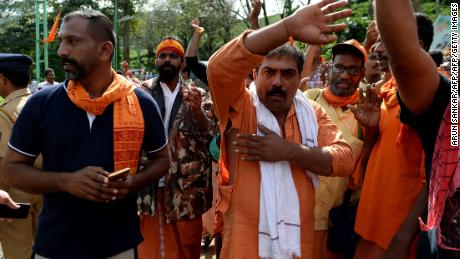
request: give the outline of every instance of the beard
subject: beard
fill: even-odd
[[[87,77],[88,73],[91,69],[85,69],[83,65],[79,64],[75,59],[63,57],[61,61],[61,63],[65,66],[67,63],[73,66],[73,69],[66,69],[64,68],[66,75],[67,80],[80,81],[86,77]]]
[[[358,86],[358,85],[353,86],[352,82],[348,84],[352,86],[351,87],[345,88],[341,88],[337,86],[338,84],[342,83],[341,81],[337,80],[332,83],[331,82],[330,89],[331,91],[334,95],[342,97],[346,97],[350,96],[354,94]]]
[[[158,66],[159,75],[162,81],[168,82],[173,80],[176,78],[180,71],[180,67],[175,67],[172,65],[166,64],[164,65]]]

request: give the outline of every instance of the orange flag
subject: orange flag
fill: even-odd
[[[43,42],[49,43],[53,42],[55,39],[57,30],[59,23],[61,12],[60,10],[56,18],[49,34],[47,39]]]

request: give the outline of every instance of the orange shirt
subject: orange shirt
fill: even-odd
[[[243,39],[247,32],[239,38],[232,41],[215,53],[209,62],[208,69],[208,78],[212,97],[217,111],[222,132],[219,189],[219,197],[217,208],[223,214],[224,220],[222,258],[258,258],[258,235],[260,188],[260,170],[258,162],[244,161],[240,155],[229,154],[227,150],[232,150],[231,136],[224,134],[228,122],[231,122],[231,132],[248,133],[256,133],[257,128],[256,113],[251,97],[244,84],[244,76],[262,61],[263,57],[251,53],[243,46]],[[344,176],[350,174],[354,165],[353,155],[350,146],[342,139],[341,134],[318,104],[312,102],[316,114],[319,128],[318,139],[319,146],[325,147],[333,158],[333,176]],[[301,250],[302,258],[312,258],[314,235],[314,190],[310,179],[302,168],[291,164],[292,173],[299,199],[301,218]],[[301,134],[293,106],[291,106],[284,125],[285,139],[295,143],[301,143]]]
[[[364,239],[375,243],[382,248],[386,249],[411,210],[418,195],[424,185],[423,149],[419,138],[415,131],[408,127],[400,144],[397,143],[397,138],[401,128],[399,117],[400,107],[397,103],[393,106],[388,106],[382,102],[380,124],[379,122],[380,136],[372,151],[366,170],[355,226],[355,231]]]

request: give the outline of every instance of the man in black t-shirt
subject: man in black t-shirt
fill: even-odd
[[[454,249],[460,249],[460,242],[454,242],[458,237],[456,230],[460,229],[459,218],[455,219],[455,209],[459,214],[460,208],[451,205],[460,203],[456,190],[446,192],[440,184],[443,180],[452,183],[458,171],[458,156],[453,162],[453,170],[447,171],[437,166],[439,160],[445,160],[445,152],[436,152],[435,145],[437,141],[439,145],[446,142],[438,137],[443,135],[439,128],[444,129],[450,118],[442,118],[451,111],[447,110],[450,106],[450,82],[439,74],[433,61],[429,54],[420,47],[417,35],[417,27],[412,13],[411,0],[376,0],[376,14],[378,27],[389,56],[391,68],[398,85],[398,96],[401,108],[401,121],[408,124],[417,131],[422,141],[426,156],[426,171],[430,202],[428,211],[428,224],[426,217],[422,220],[428,225],[422,225],[422,230],[429,232],[422,232],[419,241],[417,254],[418,258],[459,258],[460,254]],[[422,33],[433,33],[431,28],[421,32]],[[445,147],[445,149],[455,149],[458,153],[458,147]],[[425,194],[424,204],[428,204]],[[441,179],[440,175],[449,177]]]
[[[31,97],[23,109],[14,127],[4,159],[3,178],[8,185],[28,192],[44,194],[44,204],[40,217],[34,248],[34,258],[96,259],[109,258],[121,258],[134,259],[137,246],[142,240],[136,202],[136,191],[159,179],[169,169],[169,158],[164,128],[159,110],[153,98],[112,70],[111,65],[115,42],[112,22],[101,13],[90,9],[68,13],[63,19],[58,38],[60,42],[58,53],[62,60],[68,80],[59,86],[42,90]],[[131,174],[117,181],[109,181],[108,173],[129,167]],[[146,152],[149,161],[142,171],[137,170],[141,151]],[[33,168],[33,162],[39,154],[43,154],[43,169]]]

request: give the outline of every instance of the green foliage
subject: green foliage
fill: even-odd
[[[152,71],[155,57],[155,47],[163,37],[172,35],[182,39],[185,48],[193,32],[190,23],[192,19],[198,17],[206,31],[201,40],[199,56],[202,60],[206,60],[218,49],[224,44],[248,28],[247,23],[236,18],[246,16],[246,14],[235,14],[234,0],[119,0],[119,6],[118,13],[120,18],[127,16],[134,16],[130,21],[119,23],[118,37],[120,44],[119,55],[120,59],[124,37],[128,41],[131,53],[131,67],[144,67]],[[35,58],[35,1],[29,0],[1,0],[0,5],[0,52],[10,52],[23,53]],[[48,0],[48,29],[50,29],[58,10],[62,10],[62,15],[72,11],[84,8],[92,8],[100,11],[113,20],[114,14],[114,0]],[[364,40],[368,23],[370,22],[369,13],[371,0],[350,0],[350,6],[353,10],[353,15],[345,21],[348,25],[348,29],[337,34],[339,41],[355,38],[360,41]],[[64,74],[57,52],[58,43],[54,42],[49,47],[49,66],[55,69],[57,80],[64,80]],[[421,0],[421,10],[429,15],[434,20],[436,16],[436,5],[434,0]],[[296,10],[297,6],[293,6],[293,1],[279,0],[283,9],[284,16],[289,14]],[[440,0],[440,14],[449,15],[451,0]],[[329,44],[323,47],[326,57],[331,57],[330,49],[334,44]],[[274,15],[269,18],[270,24],[278,21],[281,15]],[[303,43],[295,43],[302,49],[306,48]],[[261,17],[259,23],[262,27],[265,23]],[[128,22],[130,30],[123,30]],[[44,69],[41,65],[42,73]]]

